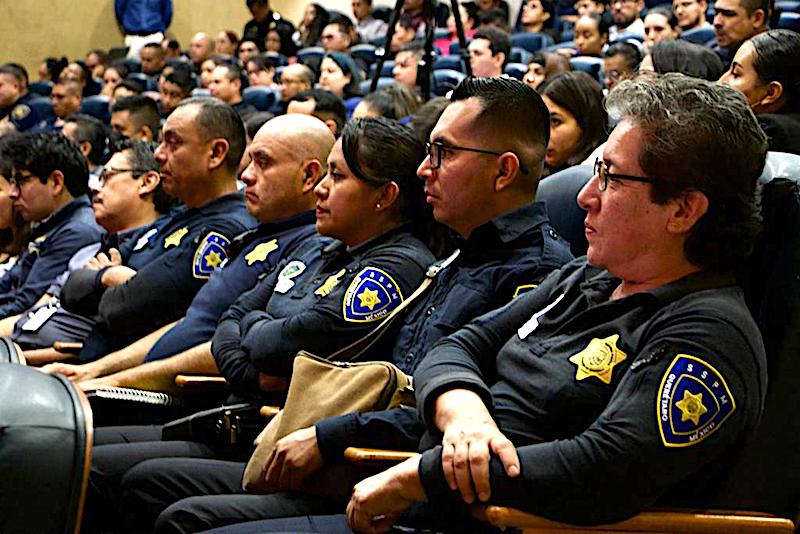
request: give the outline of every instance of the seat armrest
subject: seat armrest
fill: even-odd
[[[220,376],[200,375],[188,375],[180,374],[175,376],[174,384],[180,388],[193,389],[207,389],[220,390],[227,387],[227,382],[224,377]]]
[[[265,418],[271,418],[275,416],[280,410],[280,408],[275,406],[262,406],[259,411],[260,415]]]
[[[377,463],[398,463],[410,458],[419,455],[415,452],[386,450],[363,448],[349,447],[344,452],[345,459],[350,462],[362,465],[369,465]]]

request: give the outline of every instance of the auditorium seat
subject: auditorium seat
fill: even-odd
[[[390,77],[382,77],[378,79],[377,90],[382,90],[388,88],[396,83],[394,79]],[[368,79],[363,81],[359,83],[360,90],[363,95],[369,94],[371,86],[372,79]]]
[[[520,47],[530,52],[536,52],[547,46],[550,46],[554,44],[553,39],[549,36],[543,33],[533,32],[520,32],[511,35],[511,41],[512,47]]]
[[[462,80],[466,77],[463,73],[457,71],[445,69],[432,71],[432,92],[437,96],[445,96],[445,94],[451,90]]]
[[[316,61],[318,62],[322,60],[325,54],[324,48],[320,47],[307,47],[299,50],[296,55],[298,63],[306,64],[310,61]]]
[[[49,97],[52,91],[53,83],[51,82],[44,81],[42,82],[34,82],[29,85],[29,90],[34,96],[37,95],[47,97]]]
[[[280,97],[279,93],[275,90],[264,86],[251,86],[244,89],[242,93],[244,101],[254,107],[259,111],[268,111]]]
[[[715,34],[713,27],[706,26],[680,32],[680,39],[682,39],[697,44],[704,45],[710,41],[715,39]]]
[[[28,103],[37,113],[40,119],[48,121],[53,120],[55,116],[52,104],[50,99],[46,97],[38,97],[36,98],[32,98]]]
[[[784,29],[791,30],[796,32],[800,32],[800,13],[792,12],[785,12],[781,13],[776,27],[778,29]]]
[[[593,168],[590,164],[571,167],[555,173],[540,181],[537,191],[536,200],[545,201],[550,222],[559,234],[570,243],[573,255],[577,257],[585,255],[588,245],[585,235],[584,219],[586,213],[577,204],[577,195],[586,182],[592,177]]]
[[[395,63],[393,60],[386,60],[381,68],[381,72],[380,77],[392,77],[392,73]],[[371,79],[374,75],[378,66],[377,62],[371,65],[369,75]]]
[[[504,73],[516,79],[521,80],[524,76],[527,71],[527,64],[523,63],[507,63],[504,68]]]
[[[5,534],[40,533],[78,533],[88,479],[92,439],[92,415],[85,395],[62,376],[45,374],[35,369],[20,365],[0,364],[0,463],[3,467],[0,483],[0,531]]]
[[[601,73],[603,69],[603,59],[601,58],[586,56],[578,56],[571,58],[569,60],[573,70],[585,72],[589,74],[601,84],[601,87],[604,83]]]
[[[354,59],[360,59],[368,65],[372,65],[376,60],[376,47],[371,44],[360,44],[352,46],[349,50],[350,54]]]
[[[9,338],[2,337],[4,338],[0,338],[0,364],[6,363],[17,364],[25,364],[25,359],[23,354],[19,347]]]
[[[87,97],[82,100],[81,111],[86,114],[90,115],[102,121],[107,125],[110,121],[109,97],[96,95],[95,96]]]
[[[460,72],[464,72],[465,68],[462,60],[459,55],[451,56],[441,56],[436,58],[434,64],[434,70],[445,69],[454,70]]]

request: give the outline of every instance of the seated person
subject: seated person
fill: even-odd
[[[641,17],[641,13],[645,8],[645,4],[644,0],[616,0],[613,2],[609,2],[611,18],[614,24],[610,28],[610,39],[614,41],[621,37],[630,36],[637,36],[644,37],[644,25]]]
[[[624,41],[615,43],[606,50],[603,55],[603,68],[604,82],[609,92],[622,80],[632,77],[638,70],[639,64],[642,59],[642,53],[638,45]]]
[[[571,166],[581,164],[592,152],[597,147],[605,141],[608,123],[607,116],[604,106],[602,90],[597,81],[585,72],[576,71],[561,74],[549,79],[538,89],[550,113],[550,136],[545,159],[545,177]]]
[[[424,48],[418,44],[412,44],[403,47],[395,56],[395,63],[392,72],[392,76],[396,83],[410,88],[419,93],[418,78],[418,68],[424,54]]]
[[[28,74],[23,66],[13,63],[8,63],[0,66],[0,85],[4,89],[0,95],[0,136],[11,131],[28,131],[42,128],[42,122],[36,110],[29,105],[31,100],[36,97],[28,91]]]
[[[288,104],[293,97],[301,92],[313,89],[315,81],[315,76],[313,71],[305,65],[299,64],[292,64],[285,67],[281,74],[279,83],[280,99],[270,110],[273,114],[278,115],[286,113]]]
[[[156,162],[151,149],[146,143],[124,139],[112,146],[112,156],[99,178],[99,187],[95,189],[92,204],[96,222],[107,231],[101,241],[82,248],[71,258],[68,269],[57,278],[47,290],[48,301],[17,317],[11,338],[24,349],[28,364],[37,365],[62,358],[62,354],[50,348],[54,342],[82,342],[95,324],[94,318],[68,312],[59,306],[58,297],[71,272],[84,268],[87,263],[104,261],[100,254],[108,257],[118,253],[131,268],[139,268],[153,259],[155,250],[147,245],[154,239],[165,220],[158,218],[170,212],[172,201],[163,191]]]
[[[681,31],[686,31],[704,27],[710,28],[711,24],[706,20],[706,16],[708,5],[707,0],[673,0],[672,7],[674,13],[678,20]]]
[[[311,115],[323,121],[328,127],[333,135],[337,137],[341,134],[343,128],[346,120],[346,111],[344,103],[341,98],[329,91],[321,89],[310,89],[297,94],[289,101],[287,108],[287,114],[299,113]]]
[[[456,24],[454,15],[451,13],[446,22],[446,27],[448,31],[448,36],[437,39],[435,39],[434,44],[435,49],[442,55],[450,55],[450,45],[454,42],[458,42],[458,38]],[[459,5],[459,10],[462,26],[466,40],[470,40],[475,32],[475,21],[463,5]]]
[[[362,76],[361,71],[349,55],[338,52],[328,52],[321,62],[318,88],[331,92],[335,95],[344,100],[348,114],[348,118],[361,98],[360,83]]]
[[[186,69],[176,69],[162,77],[164,82],[159,84],[160,100],[160,113],[162,118],[166,118],[177,107],[178,103],[185,99],[190,97],[192,91],[196,86],[196,82],[194,76],[190,70]]]
[[[679,39],[659,42],[652,46],[649,52],[643,59],[639,68],[640,72],[651,71],[660,74],[671,72],[676,72],[709,81],[717,81],[724,72],[723,64],[718,55],[708,47]]]
[[[14,136],[7,136],[0,139],[0,278],[16,264],[20,253],[27,243],[30,232],[30,223],[24,220],[19,212],[13,205],[13,201],[11,197],[13,169],[12,163],[4,154],[5,146]]]
[[[744,42],[738,50],[728,71],[721,77],[720,81],[742,92],[769,139],[769,150],[800,154],[800,34],[789,30],[772,30],[759,34]]]
[[[503,308],[480,317],[433,347],[414,375],[419,421],[401,426],[391,425],[390,412],[410,412],[409,408],[384,412],[383,424],[349,427],[344,438],[312,448],[278,452],[266,476],[286,488],[325,461],[338,461],[347,445],[419,447],[420,455],[356,484],[344,518],[300,518],[242,526],[260,532],[342,532],[346,520],[354,531],[387,531],[393,523],[466,532],[482,528],[470,517],[468,504],[489,503],[516,507],[551,519],[581,525],[603,524],[628,518],[652,505],[702,507],[758,423],[766,392],[766,360],[761,336],[731,272],[749,251],[759,230],[754,191],[768,151],[765,137],[741,96],[720,84],[669,74],[655,80],[626,81],[608,96],[607,107],[621,118],[590,181],[579,194],[578,201],[587,212],[588,257],[574,261],[532,291]],[[615,496],[598,504],[598,495]]]
[[[222,317],[216,331],[206,365],[217,366],[237,393],[258,395],[264,374],[288,377],[296,352],[302,348],[324,357],[362,337],[380,323],[417,288],[434,256],[415,234],[428,239],[432,219],[421,207],[422,183],[413,172],[424,155],[424,149],[410,128],[388,119],[379,118],[350,121],[328,157],[328,173],[314,190],[317,198],[317,232],[250,291],[244,293]],[[103,487],[119,485],[119,476],[134,463],[155,456],[215,456],[212,450],[201,444],[161,440],[160,428],[114,427],[97,429],[93,457],[96,464],[92,494],[89,498],[87,521],[96,521],[113,509],[100,503],[109,496]],[[138,442],[122,448],[111,444],[121,434]],[[384,341],[378,341],[376,351],[389,349]]]
[[[600,57],[608,42],[609,36],[609,24],[605,17],[596,13],[590,13],[580,17],[575,24],[574,31],[574,48],[558,48],[556,52],[566,57],[582,56]]]
[[[236,191],[236,175],[245,145],[244,125],[231,107],[213,98],[191,98],[182,102],[165,123],[162,142],[156,150],[155,157],[159,163],[164,191],[183,202],[187,209],[174,213],[156,238],[148,244],[155,257],[150,262],[134,269],[124,263],[126,259],[115,255],[91,269],[74,271],[61,293],[61,303],[68,311],[98,318],[98,322],[84,344],[80,357],[85,361],[94,360],[182,317],[196,293],[226,258],[231,239],[254,225],[254,220],[247,214],[241,194]]]
[[[108,146],[108,128],[98,119],[89,115],[80,113],[66,116],[61,134],[77,144],[87,163],[89,171],[89,187],[92,191],[96,190],[99,184],[99,177],[103,170],[103,163]]]
[[[680,27],[678,24],[678,20],[670,8],[661,6],[656,6],[648,10],[647,14],[644,19],[645,36],[644,45],[645,52],[649,51],[655,43],[662,41],[677,39],[680,34]]]
[[[361,118],[382,116],[391,119],[399,120],[413,115],[421,104],[419,96],[411,89],[402,85],[396,85],[369,94],[362,99],[356,107],[353,113],[353,118]]]
[[[124,137],[136,140],[155,142],[159,141],[160,125],[160,118],[157,102],[146,96],[139,95],[124,97],[117,99],[110,109],[111,113],[110,125],[113,130]]]
[[[561,36],[554,26],[556,18],[555,15],[555,5],[553,0],[527,0],[522,3],[519,24],[521,31],[542,33],[549,36],[555,44],[561,40]]]
[[[276,64],[274,60],[267,56],[259,55],[248,59],[246,65],[246,69],[250,86],[262,86],[274,89],[278,89],[278,84],[276,84],[274,78],[276,71]]]
[[[546,80],[561,73],[572,71],[572,67],[568,59],[561,55],[547,52],[535,52],[532,57],[528,65],[528,69],[523,78],[523,82],[536,90]]]
[[[53,87],[50,96],[51,103],[53,107],[54,116],[48,123],[46,129],[50,131],[60,131],[63,126],[65,117],[80,112],[82,104],[81,86],[75,81],[63,78],[63,76]]]
[[[408,374],[414,371],[434,344],[479,314],[503,305],[538,284],[552,268],[570,258],[565,244],[549,226],[542,203],[532,202],[541,171],[548,133],[546,108],[536,93],[515,80],[500,78],[463,81],[454,91],[450,105],[423,135],[430,140],[430,153],[416,172],[425,180],[429,203],[433,206],[435,218],[450,227],[461,254],[436,277],[433,288],[407,311],[395,340],[391,360]],[[330,503],[282,494],[268,497],[241,494],[242,463],[184,459],[182,465],[164,465],[174,459],[147,461],[126,475],[127,510],[143,530],[149,529],[159,510],[185,496],[208,494],[171,505],[158,521],[158,529],[168,526],[186,531],[196,531],[250,518],[286,515],[286,510],[321,511],[329,508]],[[155,496],[152,485],[176,475],[193,482]],[[486,153],[458,150],[457,146],[482,147],[488,138],[494,140],[492,147],[506,152]],[[320,432],[320,440],[336,442],[340,429],[330,426]],[[206,483],[212,470],[219,485],[213,489]],[[505,125],[516,119],[518,127],[511,131]],[[198,513],[198,504],[211,513]],[[150,503],[146,510],[140,505],[146,500]],[[295,441],[301,449],[306,441]],[[217,496],[210,494],[237,493]]]
[[[487,28],[477,30],[468,46],[472,75],[478,77],[496,77],[502,75],[504,66],[508,61],[511,49],[511,42],[508,33],[495,28]]]
[[[242,89],[247,86],[246,77],[239,66],[227,63],[215,67],[211,74],[208,86],[213,97],[218,98],[232,107],[244,121],[250,115],[258,111],[257,109],[243,100]]]
[[[246,186],[244,192],[248,211],[260,223],[258,228],[236,238],[233,243],[229,261],[213,274],[191,303],[183,319],[166,329],[160,329],[138,340],[131,345],[93,362],[82,365],[53,364],[43,370],[64,374],[87,390],[100,386],[122,386],[171,391],[176,373],[193,370],[194,353],[209,354],[211,338],[221,315],[244,292],[252,288],[261,276],[270,271],[314,232],[314,188],[325,174],[325,164],[334,139],[327,127],[316,118],[292,113],[270,121],[257,132],[248,152],[248,166],[241,176]]]
[[[31,233],[28,245],[21,253],[16,264],[0,278],[0,318],[17,315],[30,308],[46,295],[47,288],[67,267],[70,259],[76,251],[100,239],[103,231],[95,222],[88,194],[88,169],[85,159],[76,145],[64,136],[51,132],[19,134],[10,139],[4,150],[4,156],[12,166],[10,198],[23,219],[36,224]]]

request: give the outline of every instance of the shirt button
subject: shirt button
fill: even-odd
[[[552,229],[549,229],[549,234],[551,238],[556,239],[558,238],[558,234]]]
[[[413,361],[414,353],[412,352],[405,357],[405,361],[406,363],[410,363]]]
[[[431,306],[431,307],[427,309],[426,314],[427,316],[431,316],[434,312],[435,310],[435,306]]]

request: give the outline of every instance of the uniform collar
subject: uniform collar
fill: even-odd
[[[32,232],[32,237],[35,238],[46,234],[54,228],[60,225],[67,220],[78,210],[84,207],[92,207],[88,195],[81,195],[58,209],[58,210],[35,226]]]
[[[323,250],[323,255],[345,252],[355,258],[363,254],[374,247],[383,243],[389,243],[396,239],[399,235],[409,233],[410,228],[410,224],[403,224],[354,247],[348,247],[343,242],[336,240]]]
[[[260,235],[268,235],[280,233],[287,230],[312,224],[314,224],[316,220],[314,211],[306,211],[294,216],[276,221],[260,223],[256,231]]]
[[[532,229],[548,222],[548,217],[545,202],[534,202],[511,210],[485,223],[474,230],[466,241],[467,245],[483,245],[487,243],[499,241],[503,243],[509,243],[523,236]]]

